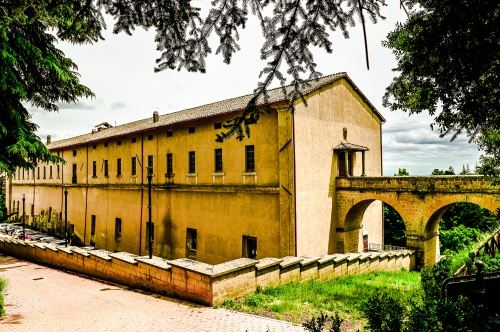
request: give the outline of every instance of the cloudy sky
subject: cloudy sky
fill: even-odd
[[[73,45],[60,42],[59,47],[78,65],[82,83],[90,88],[96,95],[95,99],[81,101],[75,104],[61,104],[59,113],[50,113],[32,108],[33,121],[39,125],[38,134],[44,142],[47,135],[51,135],[53,141],[88,133],[98,124],[104,121],[118,125],[152,116],[153,110],[165,114],[233,97],[251,93],[257,84],[260,71],[265,65],[260,59],[260,48],[263,40],[258,23],[253,17],[241,34],[241,51],[235,54],[230,65],[224,64],[220,55],[212,54],[207,58],[207,74],[167,71],[154,74],[155,59],[159,57],[154,40],[154,31],[135,30],[133,36],[111,34],[113,19],[107,18],[108,30],[104,31],[105,40],[92,45]],[[351,39],[344,39],[339,31],[331,33],[334,50],[333,55],[317,49],[314,53],[318,68],[324,75],[345,71],[387,120],[383,127],[383,153],[384,175],[393,175],[400,168],[405,168],[413,175],[427,175],[435,168],[446,169],[451,166],[460,171],[465,163],[474,166],[480,154],[475,145],[468,144],[465,136],[451,142],[446,138],[440,139],[437,132],[430,129],[432,118],[424,114],[410,117],[402,112],[392,112],[382,107],[381,101],[386,87],[395,75],[391,69],[395,67],[395,61],[391,52],[381,46],[381,42],[398,21],[403,22],[406,15],[399,8],[398,1],[389,1],[389,6],[383,7],[382,13],[388,18],[375,25],[368,23],[367,29],[370,60],[370,70],[366,69],[362,30],[360,25],[350,29]],[[212,36],[212,49],[216,49],[217,38]]]

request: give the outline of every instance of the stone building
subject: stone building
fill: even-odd
[[[153,117],[114,127],[104,122],[90,133],[54,142],[47,140],[47,148],[67,160],[65,165],[41,164],[33,170],[18,170],[13,178],[8,180],[7,204],[10,211],[18,209],[24,193],[28,221],[36,227],[57,232],[61,230],[64,213],[64,193],[67,189],[70,231],[85,244],[113,251],[124,251],[140,255],[147,255],[148,188],[147,167],[152,166],[152,220],[154,224],[153,254],[170,259],[186,257],[213,264],[241,257],[260,258],[332,253],[337,250],[332,239],[336,225],[333,219],[332,200],[336,176],[382,175],[381,126],[385,120],[345,73],[338,73],[310,82],[304,93],[308,107],[298,101],[295,114],[288,111],[280,88],[269,91],[271,111],[261,116],[259,123],[251,128],[251,137],[242,141],[232,138],[222,143],[215,142],[215,135],[223,130],[222,124],[241,113],[251,96],[247,95],[164,115],[154,112]],[[382,243],[382,204],[374,201],[365,212],[358,237],[369,237],[370,242]]]

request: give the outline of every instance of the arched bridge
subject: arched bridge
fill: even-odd
[[[500,186],[493,187],[484,176],[383,176],[381,177],[351,177],[337,178],[334,199],[334,213],[332,220],[336,220],[334,242],[336,246],[337,252],[358,252],[359,231],[362,226],[362,219],[365,211],[372,202],[379,200],[392,206],[400,215],[404,221],[407,233],[407,246],[417,249],[418,264],[426,269],[436,262],[436,252],[438,241],[438,227],[440,218],[450,205],[459,202],[468,202],[483,206],[495,214],[500,207]]]

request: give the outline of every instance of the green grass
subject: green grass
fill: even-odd
[[[5,290],[6,286],[6,280],[0,277],[0,317],[4,315],[4,304],[3,291]]]
[[[397,272],[373,272],[366,275],[341,278],[330,281],[322,281],[313,280],[303,283],[293,283],[259,289],[255,293],[239,299],[227,299],[221,306],[225,308],[285,320],[296,323],[301,323],[322,312],[330,313],[339,312],[340,318],[349,319],[352,325],[362,319],[362,307],[369,297],[379,292],[388,291],[394,296],[404,299],[415,298],[421,292],[420,283],[420,274],[416,272],[401,271]]]

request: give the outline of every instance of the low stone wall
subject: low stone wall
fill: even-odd
[[[33,243],[10,239],[0,238],[0,252],[5,254],[24,259],[137,288],[147,289],[163,294],[207,305],[219,304],[226,299],[245,295],[254,292],[259,285],[263,287],[296,281],[304,281],[312,279],[327,280],[345,276],[363,274],[376,270],[387,270],[392,271],[402,269],[413,270],[415,266],[415,251],[398,251],[378,253],[359,253],[296,257],[253,259],[243,258],[216,265],[212,265],[188,259],[167,260],[157,257],[138,256],[122,252],[116,253],[100,250],[86,250],[71,246],[67,247],[48,244]]]

